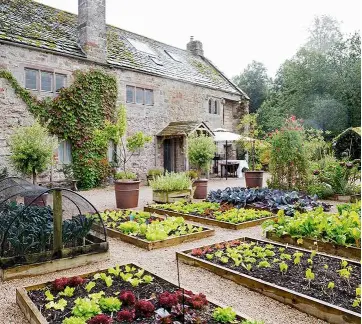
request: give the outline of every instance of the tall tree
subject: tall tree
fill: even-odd
[[[314,21],[309,31],[310,34],[305,48],[313,50],[324,53],[330,50],[334,45],[336,43],[341,41],[343,37],[340,28],[340,23],[335,19],[331,17],[326,15],[314,17]]]
[[[249,111],[251,113],[255,113],[259,108],[267,96],[270,83],[270,80],[267,74],[267,70],[263,63],[253,60],[245,69],[240,75],[233,77],[233,81],[240,88],[247,93],[250,98]]]
[[[308,43],[299,50],[294,57],[284,62],[278,71],[271,92],[258,111],[259,121],[265,131],[270,131],[280,126],[283,118],[289,115],[294,115],[305,120],[307,126],[331,131],[334,135],[348,127],[360,125],[361,117],[360,109],[361,105],[361,60],[360,35],[356,33],[347,38],[343,39],[340,32],[338,23],[330,17],[323,16],[315,20]]]

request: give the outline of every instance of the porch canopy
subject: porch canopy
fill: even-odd
[[[218,128],[214,130],[214,141],[217,142],[226,142],[225,153],[226,164],[227,166],[228,146],[228,142],[233,142],[241,140],[250,142],[254,141],[254,139],[249,137],[243,136],[239,134],[231,132],[225,129],[221,128]],[[225,174],[227,180],[227,171]]]
[[[192,121],[179,121],[175,122],[171,122],[161,131],[156,135],[159,137],[168,137],[183,136],[187,136],[195,131],[207,133],[211,136],[214,136],[214,134],[208,126],[204,122]]]
[[[156,134],[156,137],[162,141],[163,151],[163,164],[164,170],[170,171],[181,171],[188,170],[189,166],[189,163],[187,155],[187,140],[188,136],[195,132],[199,134],[202,133],[214,137],[214,133],[205,122],[195,121],[177,121],[173,122],[170,122],[166,127]],[[157,151],[157,144],[156,149]]]

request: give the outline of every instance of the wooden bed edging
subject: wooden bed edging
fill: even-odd
[[[215,230],[203,227],[203,231],[179,236],[180,237],[174,237],[168,238],[164,240],[153,241],[149,241],[142,239],[138,238],[134,236],[124,234],[116,230],[105,227],[108,237],[116,238],[144,249],[150,250],[172,246],[187,242],[193,241],[201,239],[215,235]]]
[[[47,273],[64,270],[72,268],[86,265],[91,264],[95,262],[109,260],[109,247],[108,242],[96,243],[97,249],[85,254],[75,255],[77,256],[65,257],[36,263],[20,265],[16,265],[5,269],[0,269],[0,278],[4,281],[17,278],[24,278],[24,277],[40,275]]]
[[[182,213],[175,212],[163,209],[154,208],[154,207],[145,206],[144,211],[152,213],[156,213],[161,215],[165,215],[177,217],[183,217],[184,219],[205,224],[207,225],[211,225],[234,230],[238,230],[259,225],[265,221],[271,219],[275,218],[277,216],[272,216],[244,222],[243,223],[233,224],[228,222],[215,220],[213,219],[199,216]]]
[[[16,290],[16,302],[27,319],[31,324],[49,324],[33,302],[28,295],[28,291],[29,291],[45,287],[49,282],[39,284],[25,287],[18,287]],[[154,274],[140,266],[136,264],[132,263],[127,263],[120,266],[128,265],[135,266],[145,270],[149,273],[154,277],[161,279],[168,282],[177,287],[178,285],[168,280],[162,278]],[[83,278],[86,277],[91,276],[99,272],[105,272],[109,269],[100,269],[98,270],[78,275]],[[207,297],[208,302],[215,306],[224,307],[226,306],[219,303]],[[251,321],[251,319],[243,314],[236,312],[240,320],[246,319]],[[185,289],[191,289],[188,287],[181,286]]]
[[[294,245],[298,247],[302,247],[308,249],[313,249],[327,254],[341,257],[354,260],[361,260],[361,248],[343,246],[334,244],[333,243],[320,241],[307,238],[302,238],[303,242],[298,244],[298,238],[294,238],[287,234],[281,236],[281,237],[277,236],[274,232],[268,231],[266,233],[266,238],[274,241],[281,242],[281,243]]]
[[[182,252],[176,252],[176,258],[189,265],[196,266],[206,269],[222,277],[233,281],[250,289],[258,292],[295,308],[305,313],[309,314],[333,324],[341,324],[350,323],[361,324],[361,314],[342,308],[326,302],[268,282],[227,268],[202,259],[197,258],[189,254],[192,250],[187,250]],[[238,239],[242,241],[258,241],[267,243],[271,242],[244,237]],[[290,246],[274,243],[272,244],[283,247],[290,247]],[[292,248],[303,251],[308,251],[308,250],[291,247]],[[329,256],[327,257],[341,259],[338,257]],[[211,245],[200,247],[203,248]],[[357,265],[358,263],[351,261]]]

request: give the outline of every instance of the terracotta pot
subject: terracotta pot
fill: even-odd
[[[255,187],[262,188],[263,186],[263,171],[246,171],[244,172],[245,176],[246,187],[249,188],[257,188]]]
[[[36,199],[37,195],[33,196],[24,196],[24,205],[26,205],[26,206],[30,204],[33,206],[46,206],[47,204],[48,193],[45,193],[43,194],[37,198]],[[34,201],[32,200],[37,199]]]
[[[193,187],[196,187],[194,193],[193,198],[198,199],[206,199],[208,190],[207,185],[208,187],[208,179],[198,179],[193,181]]]
[[[130,208],[134,208],[138,206],[139,194],[140,181],[126,180],[118,180],[114,181],[115,187],[116,207],[122,209]]]

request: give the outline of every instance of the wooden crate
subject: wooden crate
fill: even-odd
[[[184,200],[191,201],[191,197],[192,191],[191,189],[186,189],[188,190],[176,191],[167,192],[163,191],[159,191],[153,190],[153,200],[157,203],[172,203],[177,201]]]
[[[285,234],[280,237],[273,232],[267,231],[266,234],[266,238],[275,241],[286,244],[289,244],[308,249],[311,249],[328,254],[337,256],[349,259],[360,260],[361,258],[361,248],[343,246],[334,244],[329,242],[322,242],[322,241],[305,238],[302,239],[302,244],[300,241],[298,244],[298,238],[294,238],[289,235]]]
[[[184,251],[175,253],[178,259],[189,265],[201,267],[232,281],[286,304],[306,313],[333,324],[356,323],[361,324],[361,314],[348,310],[303,294],[274,284],[230,269],[199,258],[195,257],[190,254],[191,250]],[[246,237],[239,238],[240,241],[259,241],[269,243],[268,241],[258,240]],[[272,244],[285,248],[289,246],[276,243]],[[305,249],[295,248],[304,252],[311,252]],[[352,261],[356,266],[360,265],[357,263]],[[333,258],[342,259],[337,257],[327,256]]]
[[[234,230],[238,230],[259,225],[265,221],[271,219],[275,218],[277,216],[273,216],[257,219],[258,220],[247,221],[242,223],[234,224],[227,222],[199,216],[181,213],[171,211],[163,209],[154,208],[149,206],[144,207],[144,211],[165,215],[179,217],[183,217],[184,219],[208,225],[211,225]]]

